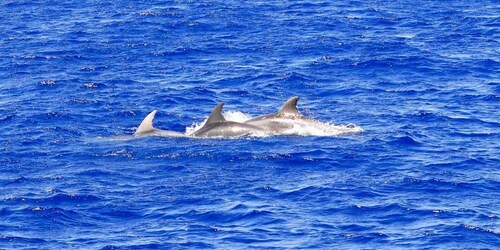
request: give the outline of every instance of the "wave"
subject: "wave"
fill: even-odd
[[[88,203],[97,202],[102,200],[100,197],[92,195],[84,195],[70,194],[60,193],[49,197],[41,198],[17,197],[8,197],[4,199],[4,202],[14,203],[21,202],[25,202],[28,204],[46,205],[55,204],[75,204]]]
[[[390,143],[396,145],[400,145],[415,146],[419,146],[423,144],[417,140],[414,136],[410,135],[406,135],[404,136],[400,136],[392,137]]]
[[[26,244],[28,244],[32,245],[33,244],[38,245],[43,244],[41,245],[48,243],[48,241],[42,238],[28,237],[23,237],[8,235],[0,235],[0,242],[3,242],[4,246],[8,245],[15,246],[17,245],[15,244],[23,244],[20,246],[24,246],[22,248],[26,247],[25,243]]]

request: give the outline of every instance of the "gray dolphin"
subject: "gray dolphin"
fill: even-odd
[[[295,96],[286,101],[280,110],[276,113],[261,116],[248,120],[243,123],[247,124],[257,126],[267,131],[278,133],[285,133],[290,130],[297,126],[302,127],[308,127],[312,126],[316,127],[323,128],[328,125],[317,120],[306,117],[299,113],[296,106],[299,99],[299,97]]]
[[[192,136],[199,137],[233,137],[246,135],[254,133],[264,132],[264,130],[258,127],[253,125],[230,121],[227,121],[222,115],[222,109],[224,104],[225,103],[221,102],[214,108],[206,122],[203,127],[193,133]]]
[[[155,115],[157,111],[153,110],[151,113],[146,116],[139,126],[136,131],[133,135],[135,137],[154,136],[175,137],[186,137],[186,135],[185,134],[173,131],[157,129],[153,127],[153,122]]]

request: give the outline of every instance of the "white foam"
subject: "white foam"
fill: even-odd
[[[327,137],[338,136],[343,134],[363,132],[363,129],[359,126],[353,124],[341,125],[337,125],[326,123],[321,124],[317,123],[312,124],[304,122],[295,122],[292,128],[284,132],[286,134],[305,136],[318,136]]]
[[[223,113],[223,115],[226,120],[243,123],[244,122],[252,118],[253,117],[248,116],[248,115],[238,111],[229,110],[229,111]]]
[[[191,125],[186,127],[185,132],[186,135],[190,135],[194,133],[196,131],[203,127],[203,126],[206,122],[208,118],[205,119],[205,120],[199,123],[195,123]]]

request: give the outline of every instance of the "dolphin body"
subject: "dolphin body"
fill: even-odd
[[[214,108],[206,122],[203,127],[191,134],[191,136],[200,137],[234,137],[246,135],[256,133],[264,133],[265,131],[261,128],[250,124],[228,121],[222,116],[222,109],[224,104],[225,103],[221,102]]]
[[[317,120],[312,119],[304,116],[298,112],[297,107],[297,103],[300,97],[294,96],[286,101],[282,107],[277,113],[269,114],[261,116],[248,120],[243,123],[247,124],[257,126],[267,131],[278,133],[285,133],[283,134],[291,133],[291,130],[296,127],[311,127],[324,128],[328,126],[328,125]]]
[[[153,121],[157,111],[153,110],[151,113],[146,116],[139,126],[136,131],[133,135],[135,137],[155,136],[172,137],[187,137],[185,134],[173,131],[157,129],[153,127]]]

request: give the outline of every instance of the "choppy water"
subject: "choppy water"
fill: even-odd
[[[223,249],[254,248],[369,248],[500,248],[500,48],[500,6],[497,1],[206,1],[47,1],[1,1],[0,6],[0,177],[0,248],[60,249],[65,248],[219,248]],[[217,102],[226,101],[225,110],[236,119],[275,112],[288,97],[300,95],[299,109],[303,114],[330,124],[357,124],[365,131],[332,137],[314,136],[284,136],[231,139],[146,138],[124,141],[101,139],[113,136],[132,134],[145,115],[157,108],[156,127],[184,132],[203,121]]]

